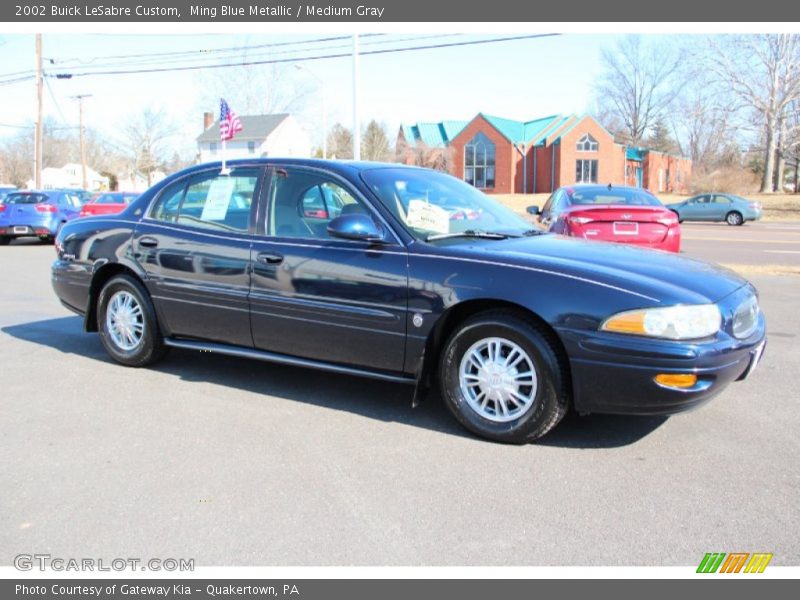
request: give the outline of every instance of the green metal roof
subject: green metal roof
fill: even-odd
[[[641,162],[644,160],[645,155],[648,151],[647,149],[631,147],[626,149],[626,159],[629,160]]]
[[[530,121],[523,122],[482,114],[483,117],[492,125],[505,137],[514,143],[518,143],[529,142],[537,138],[546,129],[556,121],[561,118],[561,115],[554,115]]]
[[[557,118],[553,120],[552,126],[542,131],[540,135],[532,142],[535,145],[543,144],[548,136],[560,128],[572,118],[576,116],[573,114],[569,114],[567,115],[557,115]],[[554,139],[554,143],[560,139],[560,135]]]
[[[422,123],[402,125],[403,134],[408,142],[415,144],[421,142],[430,147],[441,147],[445,146],[456,136],[461,132],[468,123],[468,121],[456,121],[450,120],[434,123]]]

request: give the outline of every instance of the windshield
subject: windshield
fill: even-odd
[[[440,235],[469,232],[520,234],[531,229],[531,225],[522,218],[470,185],[452,176],[430,170],[406,168],[381,168],[362,171],[362,177],[382,202],[406,227],[411,234],[420,240],[434,239]]]
[[[629,205],[662,206],[661,202],[654,196],[648,192],[642,189],[620,188],[611,188],[599,186],[598,187],[580,188],[568,188],[566,192],[570,199],[573,205]]]

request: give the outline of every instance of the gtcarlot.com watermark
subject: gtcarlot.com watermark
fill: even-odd
[[[24,571],[40,570],[85,572],[83,571],[112,572],[134,571],[189,572],[194,571],[194,559],[174,558],[152,558],[148,559],[134,558],[114,558],[110,559],[96,558],[71,558],[55,557],[49,554],[19,554],[14,557],[14,566],[17,570]]]

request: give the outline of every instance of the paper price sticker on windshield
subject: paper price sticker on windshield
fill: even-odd
[[[211,183],[203,209],[201,217],[202,220],[217,221],[224,220],[226,216],[233,192],[235,181],[232,177],[217,178]]]
[[[445,210],[426,201],[422,200],[410,200],[407,215],[407,224],[412,227],[438,233],[449,233],[450,221],[449,213]]]

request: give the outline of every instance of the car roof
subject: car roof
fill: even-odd
[[[651,191],[645,188],[632,186],[601,184],[574,184],[572,185],[565,185],[560,187],[559,189],[564,190],[598,190],[611,191],[618,190],[634,192],[644,192],[653,195]]]
[[[270,158],[235,159],[226,161],[226,166],[230,167],[250,165],[257,165],[306,166],[324,169],[342,174],[351,174],[370,170],[387,168],[415,170],[430,170],[422,167],[388,162],[343,160],[337,159],[291,158],[270,157]],[[187,168],[187,172],[198,168],[221,167],[221,161],[214,161],[200,164]]]

